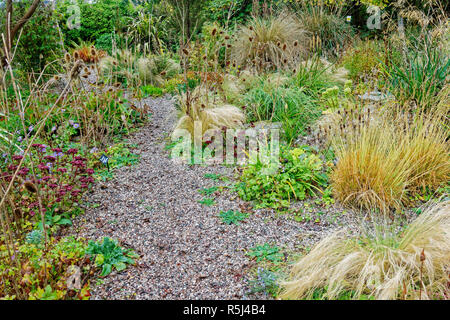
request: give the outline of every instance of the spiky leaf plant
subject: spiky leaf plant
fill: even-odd
[[[154,56],[145,57],[138,59],[136,65],[137,72],[141,81],[145,84],[149,84],[158,86],[162,86],[166,79],[170,79],[180,72],[181,69],[179,63],[170,58],[165,55],[152,55]]]

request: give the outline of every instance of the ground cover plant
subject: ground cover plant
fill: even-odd
[[[410,225],[405,227],[399,235],[395,230],[378,230],[377,234],[363,235],[353,238],[348,238],[342,233],[333,234],[319,242],[308,254],[301,258],[292,268],[291,278],[283,284],[284,290],[282,296],[293,299],[312,297],[316,289],[325,288],[325,298],[334,299],[343,291],[353,291],[352,298],[359,298],[363,294],[372,296],[378,299],[446,299],[448,294],[448,259],[450,254],[448,245],[449,227],[449,201],[437,205],[423,213]]]
[[[90,241],[87,250],[87,254],[95,256],[95,264],[102,268],[101,276],[106,276],[112,272],[113,268],[118,271],[122,271],[126,268],[126,264],[135,264],[135,260],[132,258],[138,258],[138,255],[129,249],[124,249],[119,246],[116,241],[110,239],[110,238],[105,237],[102,242],[96,242]]]
[[[445,1],[315,0],[272,0],[142,1],[116,0],[44,2],[4,0],[0,22],[0,299],[71,299],[108,298],[209,298],[213,297],[273,299],[449,299],[449,206],[450,156],[449,133],[450,78],[448,6]],[[171,237],[183,239],[183,245],[172,246]],[[129,268],[129,277],[114,276]],[[175,263],[172,255],[186,255]],[[225,261],[232,261],[233,268],[224,268]],[[140,263],[141,254],[150,260]]]

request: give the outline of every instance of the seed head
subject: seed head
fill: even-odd
[[[68,53],[66,53],[64,57],[64,58],[66,62],[66,63],[70,63],[71,59],[71,55]]]
[[[32,193],[36,193],[37,192],[37,188],[36,188],[35,184],[30,181],[26,181],[24,184],[24,186],[28,191]]]
[[[426,257],[425,254],[424,249],[423,249],[420,255],[420,260],[421,262],[425,261]]]

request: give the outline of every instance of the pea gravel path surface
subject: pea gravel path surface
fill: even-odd
[[[275,244],[287,250],[302,246],[309,246],[338,226],[331,224],[300,223],[285,216],[277,217],[270,211],[255,210],[241,225],[225,225],[217,215],[223,210],[242,210],[247,205],[226,189],[215,196],[216,204],[209,207],[197,202],[205,197],[197,191],[201,188],[224,185],[228,183],[205,178],[205,173],[217,173],[233,178],[233,168],[221,166],[191,166],[171,160],[165,147],[176,117],[174,103],[167,98],[145,100],[152,110],[152,117],[148,124],[130,137],[129,141],[139,146],[132,152],[140,154],[140,163],[134,166],[121,168],[116,171],[113,179],[103,184],[99,183],[88,197],[89,203],[100,204],[95,208],[87,208],[86,213],[75,220],[73,230],[79,236],[94,240],[101,239],[106,236],[118,239],[122,245],[134,249],[140,256],[136,264],[119,273],[115,272],[103,279],[102,283],[92,284],[91,299],[249,299],[248,271],[256,265],[245,255],[245,251],[257,245],[266,243]],[[268,298],[261,294],[255,298]]]

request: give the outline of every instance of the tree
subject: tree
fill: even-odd
[[[21,29],[28,21],[33,15],[41,2],[41,0],[33,0],[29,8],[25,12],[23,16],[14,23],[13,22],[13,0],[6,0],[6,14],[4,36],[5,44],[4,42],[5,51],[2,57],[0,57],[0,64],[2,68],[8,64],[8,60],[11,56],[11,51],[14,40],[18,33]]]

